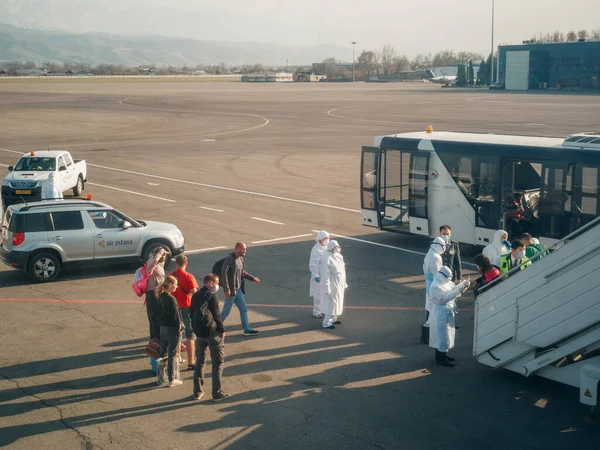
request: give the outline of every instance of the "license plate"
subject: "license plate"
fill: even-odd
[[[16,190],[16,195],[29,195],[33,192],[30,190]]]

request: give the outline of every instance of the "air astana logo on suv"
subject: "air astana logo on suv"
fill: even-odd
[[[433,169],[434,170],[431,170],[429,175],[432,180],[436,180],[439,176],[439,174],[437,170]]]

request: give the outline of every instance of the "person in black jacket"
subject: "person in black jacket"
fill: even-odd
[[[224,343],[225,331],[219,308],[219,302],[216,294],[219,288],[219,277],[214,274],[209,274],[204,277],[204,286],[192,296],[190,311],[192,322],[192,327],[196,336],[196,364],[193,377],[194,386],[193,390],[194,398],[198,400],[203,396],[204,370],[207,347],[210,351],[212,364],[212,387],[213,401],[218,401],[227,398],[230,394],[222,392],[221,381],[223,372],[224,354]]]
[[[245,279],[260,284],[260,279],[250,274],[244,270],[244,258],[247,249],[246,244],[242,242],[238,242],[235,246],[234,251],[224,259],[221,270],[221,274],[216,274],[220,279],[224,291],[225,299],[222,315],[223,323],[231,311],[233,304],[235,303],[240,313],[240,318],[245,336],[255,336],[259,334],[259,331],[252,328],[249,322],[245,297]]]
[[[182,330],[183,326],[180,309],[175,298],[172,294],[178,287],[177,279],[173,276],[169,275],[164,280],[162,284],[155,290],[158,298],[158,304],[156,308],[155,317],[156,322],[160,325],[160,335],[161,345],[160,358],[163,358],[168,349],[168,371],[169,387],[173,387],[181,385],[182,381],[178,379],[174,379],[174,360],[176,356]]]
[[[440,233],[440,237],[446,241],[446,249],[442,256],[443,265],[448,267],[452,270],[453,276],[453,281],[457,281],[462,280],[462,262],[461,260],[459,242],[451,240],[451,235],[452,231],[450,225],[442,225],[439,229]]]

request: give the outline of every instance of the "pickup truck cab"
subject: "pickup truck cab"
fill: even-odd
[[[92,265],[111,265],[132,262],[147,261],[151,252],[159,246],[167,250],[168,258],[184,252],[184,238],[180,230],[173,224],[158,222],[135,220],[106,204],[89,200],[73,199],[55,201],[49,200],[40,202],[12,205],[8,207],[2,221],[1,230],[2,242],[0,246],[0,259],[10,267],[26,271],[35,281],[46,282],[55,280],[62,268],[72,264],[81,267]]]
[[[23,155],[15,165],[8,168],[10,173],[2,180],[2,200],[5,207],[17,203],[37,201],[42,199],[42,183],[47,181],[51,172],[55,172],[55,177],[59,181],[61,192],[72,189],[75,196],[80,196],[84,189],[84,184],[87,180],[87,167],[84,160],[75,161],[68,151],[35,151]]]

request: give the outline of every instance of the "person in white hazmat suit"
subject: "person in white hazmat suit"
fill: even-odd
[[[60,184],[55,172],[50,172],[48,179],[42,182],[42,199],[63,199],[63,194],[60,188]]]
[[[323,328],[331,329],[335,329],[335,325],[342,324],[338,319],[343,312],[345,290],[348,286],[346,282],[346,274],[344,258],[341,253],[341,248],[336,240],[330,240],[327,246],[327,252],[321,260],[320,269],[322,289],[322,302],[321,309],[324,314]]]
[[[421,342],[428,343],[429,339],[429,320],[431,309],[431,303],[429,299],[429,291],[434,279],[434,275],[438,273],[443,264],[442,256],[446,249],[446,241],[441,237],[436,237],[432,243],[429,250],[424,259],[423,269],[425,280],[426,300],[425,304],[426,314],[426,321],[422,328]]]
[[[319,231],[316,240],[316,242],[311,251],[309,262],[309,267],[311,274],[309,295],[313,298],[313,317],[318,318],[323,318],[323,314],[321,310],[321,303],[322,291],[320,283],[321,279],[319,268],[320,262],[324,255],[326,254],[330,236],[326,231]]]
[[[508,241],[508,233],[503,230],[497,230],[494,235],[493,241],[483,249],[482,254],[490,260],[491,264],[499,268],[500,264],[500,256],[510,253],[510,244]]]
[[[429,346],[435,349],[435,360],[437,364],[449,367],[454,367],[453,358],[447,356],[447,352],[454,347],[455,337],[455,325],[456,299],[469,288],[470,282],[466,280],[460,282],[456,285],[452,280],[452,272],[447,266],[443,266],[435,276],[429,294],[432,307],[430,318],[430,327]]]

